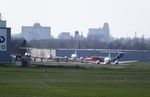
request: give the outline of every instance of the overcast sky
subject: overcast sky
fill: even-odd
[[[108,22],[110,27],[110,31],[113,37],[134,37],[136,31],[137,35],[141,37],[144,33],[145,37],[150,37],[150,0],[0,0],[0,13],[2,13],[3,19],[7,20],[7,25],[12,28],[12,34],[16,33],[21,32],[21,26],[32,26],[35,22],[39,22],[43,26],[51,26],[52,28],[52,35],[56,36],[61,32],[70,32],[73,34],[75,30],[82,31],[83,31],[84,35],[86,35],[88,31],[89,28],[97,28],[102,27],[102,26],[104,22]]]

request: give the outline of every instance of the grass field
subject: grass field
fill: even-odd
[[[150,63],[134,63],[124,68],[104,68],[106,67],[100,68],[73,68],[46,67],[39,67],[41,66],[33,67],[25,67],[27,68],[4,65],[0,65],[0,97],[150,97]],[[47,72],[44,71],[47,70]]]

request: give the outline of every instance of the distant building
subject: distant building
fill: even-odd
[[[83,40],[84,39],[83,35],[83,31],[80,36],[79,31],[75,31],[74,38],[74,39],[79,40]]]
[[[0,16],[0,62],[9,62],[10,61],[10,57],[11,51],[10,52],[11,48],[10,50],[11,46],[10,48],[11,42],[11,28],[6,27],[6,21],[1,20],[1,13]]]
[[[61,32],[59,35],[59,39],[71,39],[71,37],[70,32]]]
[[[108,23],[104,23],[103,28],[90,28],[88,34],[87,38],[91,40],[95,40],[104,41],[108,41],[109,39],[110,32],[109,29],[109,24]]]
[[[22,26],[22,36],[26,41],[39,40],[46,39],[50,39],[51,37],[51,27],[44,27],[39,24],[40,23],[36,23],[32,26]]]
[[[3,26],[5,29],[6,25],[6,21],[0,20],[0,25],[1,29]]]

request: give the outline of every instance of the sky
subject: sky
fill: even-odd
[[[150,0],[0,0],[0,12],[2,15],[2,19],[7,20],[7,26],[11,27],[12,29],[12,34],[15,34],[21,32],[21,26],[31,26],[35,23],[39,23],[43,26],[51,26],[51,32],[54,37],[57,37],[60,32],[71,32],[72,35],[77,30],[82,33],[86,36],[89,28],[97,28],[102,27],[105,22],[109,23],[110,30],[110,34],[114,37],[118,38],[121,37],[133,37],[135,36],[135,32],[137,32],[137,36],[140,37],[144,34],[144,37],[149,38],[150,36]]]

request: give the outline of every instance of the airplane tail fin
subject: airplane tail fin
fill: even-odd
[[[77,50],[75,50],[75,54],[77,55]]]
[[[113,60],[113,61],[120,60],[120,58],[122,58],[124,54],[124,52],[123,54],[122,52],[118,54]]]

